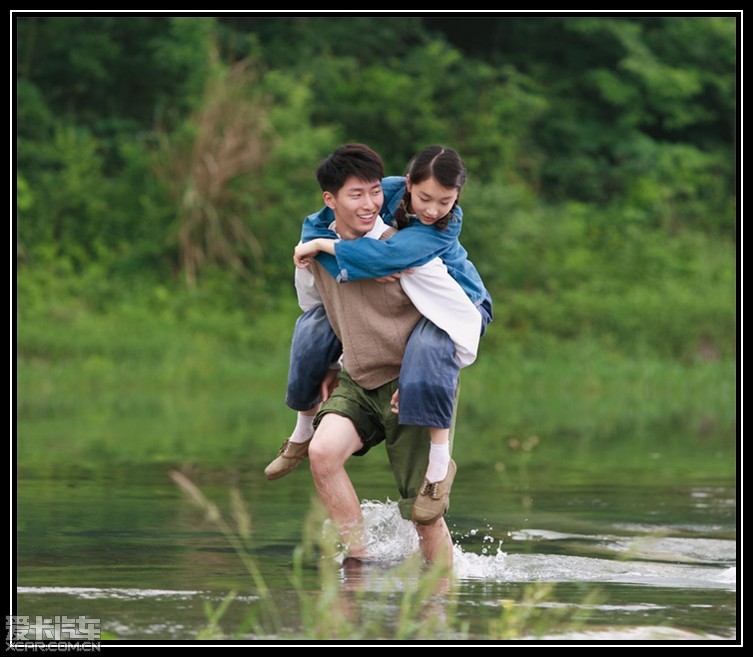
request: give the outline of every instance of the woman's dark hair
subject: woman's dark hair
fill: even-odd
[[[446,229],[454,213],[461,192],[466,180],[466,168],[458,153],[452,149],[437,145],[432,145],[419,152],[410,162],[407,174],[411,183],[418,184],[433,177],[443,187],[458,189],[458,198],[448,214],[433,225],[440,230]],[[408,216],[411,200],[411,196],[407,189],[395,213],[395,221],[399,229],[406,227],[410,222]]]
[[[366,182],[381,181],[384,176],[384,169],[382,161],[379,155],[369,147],[363,144],[354,143],[340,146],[322,161],[317,169],[316,176],[322,190],[336,195],[342,187],[346,180],[352,176]]]

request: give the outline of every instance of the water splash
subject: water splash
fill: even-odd
[[[726,584],[730,586],[736,586],[737,582],[737,577],[736,566],[732,566],[719,573],[715,579],[722,584]]]
[[[735,541],[686,538],[663,538],[646,541],[646,537],[637,536],[630,539],[623,536],[567,534],[540,529],[506,533],[505,538],[512,541],[579,541],[580,546],[590,545],[594,554],[589,556],[543,553],[516,554],[503,551],[501,541],[492,527],[472,529],[453,535],[453,570],[455,577],[461,580],[483,580],[491,582],[516,582],[539,581],[567,582],[576,581],[635,583],[683,588],[690,587],[735,588],[737,567],[729,565],[734,559]],[[411,558],[420,551],[419,539],[413,524],[401,517],[397,502],[365,501],[361,504],[369,552],[372,559],[388,566]]]
[[[403,561],[417,554],[420,548],[418,535],[412,522],[402,518],[397,502],[389,500],[385,502],[375,501],[365,501],[361,503],[369,554],[372,559],[384,563],[389,563]],[[506,556],[501,549],[501,543],[488,533],[479,535],[480,530],[472,530],[461,538],[467,538],[472,535],[475,540],[481,539],[483,545],[480,554],[467,551],[456,541],[453,547],[453,570],[456,576],[462,579],[501,579],[506,569]]]
[[[397,502],[389,500],[385,502],[373,501],[365,501],[361,502],[368,551],[371,559],[381,562],[393,562],[406,560],[419,551],[419,539],[412,522],[402,518]]]

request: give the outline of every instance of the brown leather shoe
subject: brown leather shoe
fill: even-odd
[[[288,474],[300,465],[300,464],[308,455],[309,441],[302,443],[291,442],[289,438],[284,441],[279,451],[278,455],[264,470],[267,479],[272,480],[280,478]]]
[[[416,524],[427,525],[432,524],[442,517],[448,508],[450,492],[457,470],[454,460],[450,460],[447,474],[444,480],[431,483],[426,480],[424,485],[414,502],[412,514],[413,520]]]

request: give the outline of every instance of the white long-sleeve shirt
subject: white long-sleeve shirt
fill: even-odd
[[[436,258],[424,265],[414,268],[412,273],[403,273],[399,280],[404,291],[419,312],[438,327],[448,333],[456,347],[456,357],[461,367],[465,367],[473,363],[477,356],[481,327],[481,315],[461,287],[450,275],[440,258]],[[322,304],[322,298],[316,286],[313,275],[308,268],[302,269],[296,267],[295,282],[299,305],[304,312]],[[364,238],[377,239],[390,227],[379,217],[374,227]],[[334,222],[329,228],[335,229]]]

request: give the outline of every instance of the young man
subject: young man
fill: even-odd
[[[344,466],[351,455],[363,455],[380,442],[384,442],[400,494],[399,506],[403,517],[411,519],[415,499],[421,492],[429,456],[430,441],[427,427],[400,425],[389,404],[397,388],[401,364],[408,339],[423,315],[440,324],[448,320],[479,325],[469,332],[477,342],[480,325],[479,313],[458,284],[451,278],[440,260],[431,261],[393,284],[366,280],[338,283],[317,260],[309,260],[307,268],[296,269],[296,286],[301,307],[306,310],[322,304],[343,348],[343,370],[339,376],[339,384],[321,408],[315,420],[316,431],[307,449],[315,486],[326,511],[338,527],[350,558],[368,559],[368,546],[364,544],[360,503]],[[325,203],[334,212],[333,228],[340,239],[383,238],[394,232],[378,216],[383,200],[381,183],[384,173],[380,157],[366,146],[351,143],[336,150],[321,164],[317,172]],[[448,476],[424,503],[435,504],[439,513],[429,524],[416,523],[424,556],[432,562],[452,563],[452,541],[442,515],[448,501],[453,476]]]

